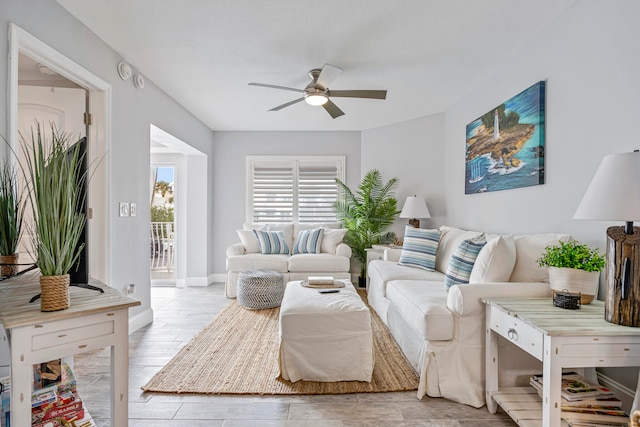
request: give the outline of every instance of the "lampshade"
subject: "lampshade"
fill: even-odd
[[[640,151],[607,155],[603,158],[574,215],[573,219],[585,219],[611,221],[622,221],[631,222],[640,221]]]
[[[409,196],[407,197],[401,212],[400,214],[400,218],[409,218],[413,219],[424,218],[431,218],[430,213],[426,204],[424,200],[415,196]]]
[[[311,93],[313,94],[309,94],[304,97],[306,103],[313,106],[321,106],[328,102],[328,98],[326,94],[322,93]]]

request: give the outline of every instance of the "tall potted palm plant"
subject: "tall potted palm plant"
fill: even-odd
[[[359,286],[366,282],[366,249],[370,248],[375,244],[381,244],[392,243],[396,233],[385,231],[394,221],[399,213],[397,206],[397,199],[392,195],[397,183],[397,178],[393,178],[383,184],[381,173],[374,168],[366,173],[355,193],[350,190],[347,185],[338,179],[336,181],[344,197],[335,203],[337,217],[347,230],[344,240],[352,249],[353,255],[360,263],[360,271]]]
[[[36,264],[40,270],[41,302],[41,311],[54,311],[66,309],[70,306],[69,289],[70,278],[68,273],[78,261],[83,245],[77,245],[87,218],[77,209],[84,201],[85,196],[82,182],[87,179],[86,173],[83,169],[84,154],[80,151],[80,145],[75,143],[78,139],[59,129],[52,122],[50,135],[46,136],[43,127],[37,122],[35,131],[31,130],[30,138],[20,135],[23,149],[26,156],[24,170],[28,199],[32,214],[31,234],[32,238],[32,249],[36,256]]]
[[[18,245],[20,240],[23,220],[23,209],[24,205],[18,193],[17,180],[17,170],[8,158],[0,166],[0,265],[0,276],[5,277],[17,274],[18,250]]]

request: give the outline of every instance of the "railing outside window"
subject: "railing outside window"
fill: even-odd
[[[168,272],[173,270],[174,266],[174,222],[150,222],[151,240],[151,270],[165,270]]]

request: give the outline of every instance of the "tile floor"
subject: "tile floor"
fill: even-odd
[[[485,407],[478,409],[439,398],[416,399],[415,392],[313,396],[219,396],[175,395],[143,393],[141,387],[229,302],[224,296],[222,284],[215,284],[206,288],[185,288],[156,287],[150,288],[155,319],[153,323],[130,335],[129,410],[129,427],[136,427],[347,427],[512,427],[517,425],[502,412],[491,416]],[[81,393],[90,412],[100,427],[110,425],[108,392],[109,388],[109,351],[105,349],[76,356],[74,363]]]

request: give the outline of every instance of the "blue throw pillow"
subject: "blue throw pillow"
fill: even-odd
[[[469,283],[469,280],[473,266],[480,251],[487,244],[486,237],[483,235],[462,241],[455,250],[449,262],[445,276],[445,288],[448,290],[452,285]]]
[[[294,244],[293,250],[293,254],[316,254],[321,252],[321,244],[323,236],[323,228],[318,228],[316,229],[304,230],[300,231]]]
[[[289,254],[289,248],[285,241],[284,232],[282,231],[271,231],[253,230],[259,243],[261,254]]]
[[[415,267],[434,272],[436,255],[441,235],[441,231],[437,229],[421,229],[408,225],[405,229],[404,240],[401,254],[399,262],[400,265]]]

